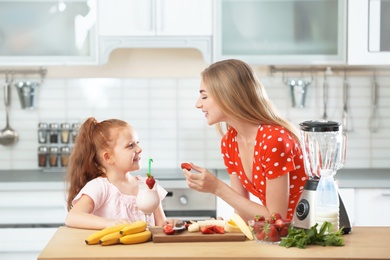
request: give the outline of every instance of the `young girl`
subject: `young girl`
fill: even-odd
[[[101,229],[124,222],[133,222],[144,218],[144,214],[138,208],[135,201],[138,191],[138,181],[141,177],[135,177],[128,173],[139,169],[142,149],[139,145],[137,134],[133,127],[121,120],[113,119],[98,122],[92,117],[86,120],[81,126],[72,152],[69,159],[68,172],[69,189],[67,201],[68,214],[64,223],[70,227],[92,229]],[[156,225],[161,226],[167,222],[161,204],[153,213],[151,226]],[[162,187],[158,186],[160,200],[164,198],[167,193]]]
[[[285,218],[291,219],[307,178],[304,168],[301,148],[297,130],[287,121],[281,117],[268,98],[264,88],[258,80],[249,65],[239,60],[224,60],[211,65],[202,72],[202,78],[200,86],[200,96],[195,106],[203,111],[209,125],[216,124],[222,135],[221,150],[225,165],[230,176],[231,186],[218,179],[204,168],[192,164],[192,168],[200,174],[183,170],[190,188],[200,191],[213,193],[232,206],[237,213],[246,220],[253,219],[256,214],[268,217],[273,213],[279,213]],[[259,198],[262,204],[249,200],[249,193]],[[226,125],[224,132],[222,124]]]

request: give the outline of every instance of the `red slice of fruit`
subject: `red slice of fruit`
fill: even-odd
[[[213,231],[218,234],[224,234],[224,228],[223,227],[214,225],[213,227]]]
[[[173,235],[175,232],[174,228],[173,230],[173,225],[169,224],[167,224],[163,226],[163,232],[168,235]]]
[[[213,230],[213,226],[208,226],[204,227],[201,227],[200,230],[202,234],[214,234],[215,232]]]
[[[188,170],[189,172],[192,168],[191,165],[188,163],[181,163],[181,168],[184,169]]]

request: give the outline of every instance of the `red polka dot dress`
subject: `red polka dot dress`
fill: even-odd
[[[244,188],[260,199],[264,206],[266,206],[266,179],[274,179],[290,172],[290,182],[289,203],[287,217],[292,219],[296,205],[302,192],[307,179],[307,176],[304,169],[303,157],[300,145],[290,134],[287,130],[280,126],[264,125],[259,126],[255,142],[253,164],[252,180],[248,179],[245,173],[241,161],[237,141],[237,131],[231,127],[221,140],[221,150],[225,165],[229,174],[236,174],[240,180]]]

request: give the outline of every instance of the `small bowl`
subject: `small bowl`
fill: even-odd
[[[250,220],[249,219],[248,224],[251,230],[256,241],[261,243],[270,244],[279,244],[282,238],[287,236],[288,234],[288,230],[291,224],[291,220],[283,220],[283,222],[278,221],[280,222],[271,223],[268,221],[260,221]]]

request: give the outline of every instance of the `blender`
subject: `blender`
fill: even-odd
[[[305,171],[309,178],[305,185],[304,189],[297,204],[293,218],[293,225],[298,228],[309,229],[316,224],[315,217],[315,213],[316,203],[315,199],[316,191],[321,176],[321,172],[328,171],[332,171],[334,175],[343,165],[345,160],[346,142],[346,135],[342,132],[342,128],[338,122],[323,120],[313,120],[300,123],[300,129]],[[343,228],[343,233],[346,234],[350,233],[351,229],[350,221],[340,195],[338,195],[339,199],[339,226]]]

